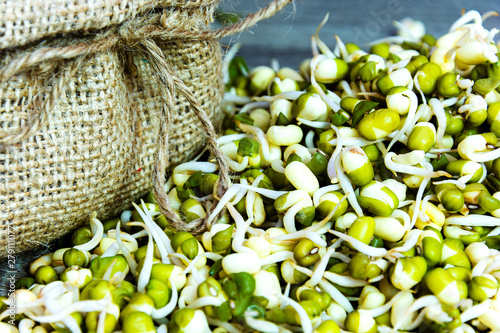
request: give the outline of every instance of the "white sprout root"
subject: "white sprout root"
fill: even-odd
[[[356,250],[369,256],[376,257],[381,257],[385,256],[388,252],[385,248],[379,248],[368,245],[360,241],[355,238],[343,233],[333,230],[329,230],[329,234],[330,233],[350,243]]]
[[[90,220],[91,228],[93,235],[92,239],[88,242],[87,243],[75,246],[74,248],[79,250],[82,251],[90,251],[96,247],[98,245],[102,238],[104,234],[104,228],[101,222],[96,218],[97,214],[96,212],[95,212],[91,214]]]

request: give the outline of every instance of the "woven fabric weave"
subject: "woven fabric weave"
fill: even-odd
[[[202,8],[212,10],[219,0],[0,0],[0,49],[15,47],[29,43],[58,34],[67,33],[83,32],[92,33],[99,29],[108,28],[149,12],[160,9],[169,9],[174,16],[170,18],[175,19],[185,13],[189,9],[196,11]],[[211,19],[211,15],[203,15],[199,13],[192,16],[187,22],[185,18],[177,23],[180,25],[186,24],[195,29],[195,21],[208,23]]]
[[[16,75],[0,85],[0,131],[12,132],[26,125],[29,119],[40,112],[41,105],[47,101],[49,93],[58,88],[57,99],[48,112],[46,122],[32,135],[16,143],[0,145],[0,257],[4,257],[12,245],[7,242],[8,229],[15,234],[14,251],[20,252],[48,242],[59,237],[88,220],[90,212],[97,211],[99,220],[109,218],[126,208],[152,186],[155,157],[158,151],[161,111],[164,102],[161,97],[161,89],[166,89],[159,81],[150,63],[142,54],[126,47],[120,47],[94,53],[84,58],[84,63],[76,66],[82,59],[61,60],[47,71],[43,65]],[[211,22],[217,1],[212,0],[172,1],[148,0],[137,1],[115,0],[57,0],[31,1],[3,0],[0,4],[1,25],[0,30],[0,48],[6,49],[0,57],[0,68],[6,65],[20,53],[46,46],[64,44],[70,39],[79,41],[133,20],[147,20],[148,16],[159,15],[162,27],[197,32]],[[218,42],[210,38],[177,37],[157,41],[171,69],[183,80],[212,120],[220,119],[220,105],[223,89],[221,73],[222,56]],[[190,159],[201,150],[204,142],[204,132],[186,99],[181,94],[175,93],[175,106],[171,117],[168,146],[170,153],[169,164],[176,164]],[[64,86],[56,88],[57,82],[65,82]],[[64,81],[53,79],[66,76]]]

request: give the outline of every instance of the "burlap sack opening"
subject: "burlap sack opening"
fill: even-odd
[[[71,72],[78,60],[61,61],[54,72],[43,73],[43,65],[25,73],[21,73],[0,85],[0,129],[10,133],[25,125],[29,119],[36,115],[56,81],[54,76],[67,75],[66,84],[62,88],[44,126],[33,135],[17,143],[0,145],[0,257],[6,256],[8,250],[23,251],[58,238],[89,219],[89,212],[96,211],[100,220],[114,216],[151,188],[159,138],[161,110],[163,106],[160,89],[166,89],[159,82],[151,65],[142,54],[133,50],[115,48],[88,56],[85,62],[75,73]],[[49,37],[51,46],[66,43],[67,39],[87,38],[94,28],[102,29],[128,20],[142,18],[139,14],[163,7],[160,22],[168,29],[198,30],[210,23],[216,1],[86,1],[55,0],[35,2],[32,9],[42,14],[31,16],[26,14],[19,27],[7,29],[5,22],[1,30],[0,46],[7,47],[1,60],[2,68],[23,51],[39,46],[13,47]],[[171,69],[184,81],[211,119],[216,121],[219,116],[223,85],[221,74],[221,50],[217,41],[210,39],[174,38],[158,42]],[[189,159],[199,152],[205,139],[202,127],[184,97],[176,92],[169,139],[170,164],[176,164]],[[6,17],[20,7],[18,2],[7,1],[0,10]],[[59,5],[59,12],[66,9],[67,15],[53,15],[54,7]],[[28,21],[39,29],[36,33],[26,25]],[[14,234],[15,242],[7,242],[7,234]],[[95,15],[105,17],[106,21],[96,19]],[[55,17],[61,22],[49,19]],[[73,33],[68,36],[59,33]]]

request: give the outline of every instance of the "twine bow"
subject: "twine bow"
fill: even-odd
[[[166,216],[172,226],[178,230],[199,233],[207,229],[204,219],[194,220],[188,224],[182,221],[170,205],[164,187],[164,183],[168,158],[168,129],[164,131],[164,123],[169,124],[174,105],[174,95],[175,89],[185,97],[199,119],[206,134],[209,149],[219,165],[220,177],[217,192],[221,198],[229,186],[228,166],[216,142],[217,137],[211,121],[188,87],[169,67],[163,52],[153,39],[166,40],[177,38],[206,39],[217,39],[241,32],[259,21],[270,17],[294,0],[275,0],[266,7],[248,16],[239,23],[217,30],[194,31],[179,29],[166,29],[161,24],[161,14],[155,14],[148,17],[126,22],[114,29],[110,29],[96,35],[77,42],[71,41],[68,45],[52,47],[42,47],[19,56],[10,62],[0,70],[0,83],[4,83],[21,72],[35,69],[43,73],[50,73],[65,60],[76,59],[69,65],[65,65],[54,80],[50,90],[42,104],[40,95],[32,103],[39,105],[38,112],[30,116],[26,123],[18,129],[11,131],[0,130],[0,146],[16,144],[36,134],[47,122],[49,113],[57,103],[57,98],[70,80],[92,54],[109,50],[126,48],[143,53],[163,86],[161,97],[164,103],[161,115],[159,148],[156,158],[153,185],[153,189],[162,213]]]

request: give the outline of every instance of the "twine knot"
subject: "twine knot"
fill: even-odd
[[[25,122],[8,130],[0,129],[0,146],[12,145],[24,141],[37,133],[48,122],[48,116],[57,106],[58,98],[70,80],[93,54],[117,48],[142,52],[155,71],[160,84],[165,87],[161,91],[161,97],[164,103],[160,121],[160,135],[153,182],[153,189],[162,213],[166,216],[172,226],[180,231],[188,231],[194,233],[200,233],[206,230],[205,219],[199,219],[186,224],[171,207],[164,189],[164,184],[168,159],[168,126],[163,125],[169,123],[171,113],[175,108],[174,91],[180,92],[187,100],[200,121],[207,136],[208,148],[218,163],[220,178],[217,188],[217,196],[222,197],[229,185],[229,170],[225,159],[216,142],[217,136],[210,120],[188,87],[170,68],[160,47],[156,44],[155,39],[166,40],[174,38],[217,39],[241,32],[261,20],[273,15],[294,0],[274,0],[270,5],[248,16],[237,24],[218,30],[194,31],[181,28],[171,29],[162,26],[162,14],[158,13],[125,22],[115,28],[102,31],[93,35],[71,40],[64,45],[40,47],[21,54],[11,61],[0,70],[0,84],[4,83],[15,76],[28,70],[41,69],[41,72],[54,74],[59,66],[58,74],[51,79],[50,84],[44,81],[44,86],[50,86],[50,92],[45,93],[44,87],[38,87],[39,94],[30,101],[35,111]],[[73,61],[64,63],[64,59]]]

